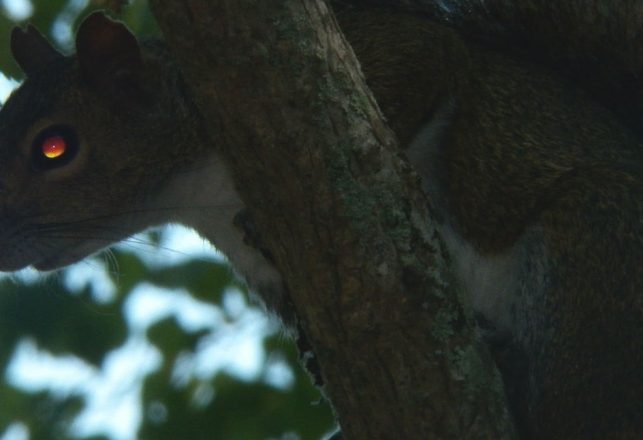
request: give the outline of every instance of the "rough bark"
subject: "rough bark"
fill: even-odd
[[[262,237],[286,281],[295,309],[320,365],[327,394],[335,406],[345,439],[497,439],[509,437],[511,432],[498,375],[488,354],[476,336],[469,311],[462,305],[450,280],[449,266],[416,177],[397,153],[397,146],[359,72],[358,65],[325,3],[320,0],[185,0],[169,1],[153,0],[152,8],[210,127],[213,142],[225,156]]]

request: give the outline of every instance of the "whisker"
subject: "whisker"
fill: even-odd
[[[86,266],[92,270],[98,270],[102,268],[97,265],[97,262],[89,258],[84,258],[78,262]]]
[[[112,249],[107,247],[100,255],[104,257],[106,264],[107,272],[115,278],[114,282],[118,283],[120,274],[120,269],[118,261]]]
[[[238,207],[242,210],[242,206],[236,203],[231,203],[227,204],[191,206],[172,206],[152,208],[131,209],[112,213],[87,217],[79,219],[60,222],[48,222],[39,224],[34,222],[34,224],[40,227],[45,228],[61,226],[66,226],[78,224],[88,223],[101,220],[108,220],[129,215],[150,213],[157,212],[170,212],[196,210],[203,210],[220,209]],[[25,219],[33,222],[38,220],[38,218],[44,215],[32,215]]]
[[[193,255],[188,252],[182,251],[174,248],[149,241],[142,238],[134,237],[128,237],[124,239],[117,237],[113,237],[97,236],[89,234],[82,234],[70,232],[69,233],[49,234],[45,235],[48,239],[61,240],[74,239],[104,241],[106,247],[107,246],[118,244],[124,245],[134,251],[151,255],[159,251],[166,252],[204,262],[211,262],[213,258],[207,257]],[[110,252],[116,270],[119,270],[117,259],[113,253],[112,249],[107,248],[103,251]],[[53,248],[53,244],[48,247]]]
[[[167,246],[154,243],[141,241],[142,242],[135,242],[136,245],[147,245],[147,247],[143,247],[131,246],[131,249],[135,250],[142,253],[151,254],[156,251],[167,252],[172,254],[190,258],[199,261],[206,262],[210,262],[214,259],[211,257],[196,256],[188,252],[183,251]],[[128,239],[126,239],[118,243],[126,245],[130,244]]]

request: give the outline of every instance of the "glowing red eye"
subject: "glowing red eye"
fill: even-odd
[[[44,156],[50,159],[54,159],[60,157],[64,154],[67,149],[67,143],[63,137],[59,136],[52,136],[44,140],[42,144],[42,152]]]
[[[73,128],[68,125],[59,124],[50,126],[43,130],[35,137],[31,147],[31,152],[30,157],[31,167],[34,172],[44,172],[65,166],[71,163],[77,155],[80,149],[77,135]]]

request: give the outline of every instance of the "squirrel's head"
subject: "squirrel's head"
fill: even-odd
[[[24,30],[16,27],[11,36],[11,50],[16,61],[26,75],[26,80],[11,96],[0,113],[0,271],[13,271],[29,265],[46,270],[67,265],[150,225],[140,212],[144,209],[150,186],[157,185],[165,177],[173,159],[165,155],[158,143],[171,141],[168,124],[158,119],[162,109],[153,87],[160,73],[149,74],[155,67],[143,59],[138,41],[122,23],[114,22],[101,13],[94,13],[84,20],[76,35],[76,55],[63,56],[31,25]]]

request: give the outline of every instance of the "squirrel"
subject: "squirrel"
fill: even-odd
[[[528,54],[510,53],[416,14],[375,7],[337,5],[336,16],[344,34],[356,53],[366,80],[420,179],[437,216],[457,281],[472,306],[504,379],[508,402],[521,439],[643,438],[643,185],[643,146],[640,134],[612,109],[552,68],[530,60]],[[13,271],[28,266],[47,271],[63,267],[148,227],[174,222],[192,227],[221,250],[264,302],[288,323],[294,322],[279,274],[253,237],[251,222],[223,161],[212,144],[180,72],[161,42],[139,42],[126,26],[96,11],[81,23],[76,36],[76,54],[64,57],[32,26],[13,29],[10,50],[27,78],[0,110],[0,246],[0,271]]]

